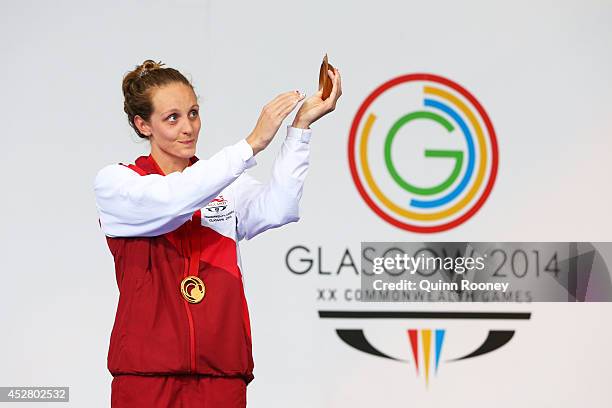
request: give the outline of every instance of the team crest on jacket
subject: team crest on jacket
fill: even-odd
[[[221,195],[220,195],[214,199],[202,209],[202,216],[206,218],[210,222],[216,222],[225,221],[232,218],[234,211],[230,207],[229,202]]]

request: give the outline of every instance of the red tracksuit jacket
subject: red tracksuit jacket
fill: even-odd
[[[240,377],[249,383],[253,378],[253,365],[249,319],[244,291],[238,241],[244,238],[249,239],[265,230],[298,220],[298,205],[308,167],[310,131],[288,127],[288,133],[273,167],[272,178],[267,184],[261,184],[244,172],[255,164],[252,148],[244,140],[227,147],[208,160],[199,160],[194,156],[185,170],[164,175],[151,156],[140,156],[133,165],[116,164],[107,166],[98,172],[94,185],[101,227],[115,261],[116,278],[120,294],[108,355],[108,368],[112,375],[127,374],[200,374],[214,376]],[[206,295],[200,303],[189,303],[181,296],[180,283],[188,275],[197,275],[206,285]]]

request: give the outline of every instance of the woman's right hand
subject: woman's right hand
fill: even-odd
[[[252,148],[255,155],[267,147],[274,137],[283,121],[295,108],[300,101],[306,96],[298,91],[291,91],[279,95],[269,103],[264,106],[254,129],[246,139]]]

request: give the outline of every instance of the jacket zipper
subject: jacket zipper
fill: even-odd
[[[194,373],[196,368],[195,343],[195,332],[194,328],[193,317],[187,301],[185,299],[184,306],[187,314],[189,325],[189,347],[190,351],[189,368],[189,373]]]

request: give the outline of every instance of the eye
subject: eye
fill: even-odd
[[[177,115],[178,114],[174,113],[170,115],[166,118],[166,119],[170,121],[171,122],[172,122],[176,121],[176,117]]]
[[[196,117],[199,115],[199,111],[194,109],[194,111],[193,109],[190,113],[191,117],[195,118]]]

